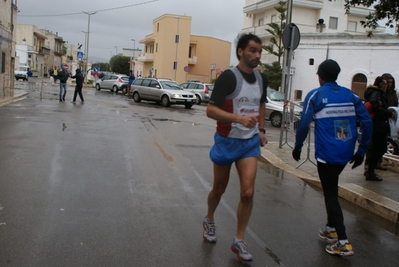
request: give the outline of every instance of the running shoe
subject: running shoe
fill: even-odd
[[[208,242],[212,243],[216,243],[217,241],[216,235],[215,233],[216,227],[215,222],[209,222],[207,221],[207,217],[206,215],[203,221],[203,228],[204,230],[203,235],[203,239]]]
[[[338,239],[337,232],[335,231],[328,232],[328,231],[321,229],[320,229],[318,233],[319,237],[324,240],[330,243],[334,243],[338,241]]]
[[[350,256],[354,255],[353,249],[351,244],[349,243],[347,243],[343,244],[342,246],[338,240],[336,243],[327,245],[325,249],[329,254],[335,255],[346,256]]]
[[[245,262],[249,262],[252,261],[253,257],[252,256],[248,251],[247,246],[244,240],[236,240],[234,237],[234,239],[230,248],[231,248],[232,252],[236,253],[239,261]]]

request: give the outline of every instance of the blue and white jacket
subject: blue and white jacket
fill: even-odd
[[[324,163],[337,164],[346,164],[352,159],[357,139],[357,118],[363,126],[361,141],[358,148],[357,154],[364,156],[371,138],[372,132],[372,121],[367,110],[359,97],[347,88],[338,85],[336,82],[328,81],[320,87],[309,92],[305,99],[301,120],[296,132],[296,139],[295,148],[300,149],[303,145],[309,130],[309,126],[313,118],[315,119],[315,156],[317,160]]]

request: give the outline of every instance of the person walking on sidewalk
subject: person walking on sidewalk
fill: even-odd
[[[67,90],[67,84],[66,84],[69,77],[69,73],[65,70],[65,66],[62,66],[61,70],[59,71],[58,72],[57,77],[60,81],[60,82],[59,101],[62,102],[64,101],[65,103],[65,98]]]
[[[338,182],[340,174],[348,162],[353,163],[352,170],[362,164],[372,133],[372,121],[367,110],[359,97],[349,89],[341,86],[335,82],[341,69],[336,61],[329,59],[320,64],[317,71],[320,87],[312,90],[306,96],[301,119],[296,132],[296,140],[292,155],[296,161],[300,160],[301,149],[308,133],[310,124],[314,117],[315,152],[318,174],[322,185],[327,213],[327,223],[325,229],[319,230],[319,237],[330,243],[325,249],[328,253],[343,256],[349,256],[354,254],[353,249],[347,238],[342,210],[338,200]],[[362,137],[356,153],[354,154],[357,137],[357,119],[362,123],[363,127]]]
[[[81,100],[82,103],[84,103],[84,100],[82,92],[83,82],[83,78],[84,80],[83,74],[82,74],[80,69],[76,69],[76,74],[70,78],[76,78],[76,85],[73,98],[73,103],[77,102],[76,101],[77,95],[78,93]]]
[[[210,158],[213,163],[214,177],[213,187],[207,198],[207,214],[203,221],[203,237],[205,241],[216,243],[215,225],[214,214],[222,196],[226,189],[229,181],[231,166],[235,162],[240,182],[240,198],[237,211],[237,230],[230,249],[237,254],[238,260],[246,262],[252,261],[252,256],[248,251],[244,236],[251,213],[253,204],[254,185],[257,168],[257,158],[260,154],[260,146],[264,146],[267,142],[264,129],[265,113],[266,91],[268,84],[266,76],[253,69],[259,65],[262,48],[262,41],[254,34],[243,34],[237,40],[236,55],[239,61],[238,65],[222,73],[216,81],[206,112],[207,116],[217,121],[216,132],[214,136],[214,144],[210,151]]]

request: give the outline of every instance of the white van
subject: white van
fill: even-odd
[[[29,66],[19,66],[15,69],[15,73],[14,75],[16,79],[17,80],[21,79],[25,81],[28,81],[28,76]]]

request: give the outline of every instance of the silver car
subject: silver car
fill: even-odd
[[[179,104],[183,105],[187,108],[191,108],[196,102],[196,98],[194,94],[190,92],[184,90],[174,81],[166,79],[150,78],[138,78],[133,82],[132,87],[130,92],[135,102],[139,102],[142,100],[154,101],[158,103],[161,103],[163,107],[168,107],[172,104]]]
[[[266,103],[266,108],[265,119],[270,121],[272,126],[277,127],[281,127],[284,105],[285,95],[278,91],[268,88],[267,91],[267,97],[268,103]],[[298,103],[294,105],[294,120],[296,121],[300,119],[302,111],[302,107]],[[284,123],[288,123],[290,120],[289,115],[290,117],[290,105],[288,105],[288,111],[287,116]]]
[[[195,94],[197,101],[196,99],[196,104],[200,104],[203,102],[209,102],[210,97],[212,93],[214,86],[213,84],[209,83],[204,83],[197,81],[188,81],[181,84],[179,85],[184,89],[190,91]]]
[[[116,93],[121,90],[121,86],[128,83],[129,81],[129,77],[125,75],[117,74],[108,74],[96,82],[96,88],[97,90],[106,89],[111,90],[111,91]]]

